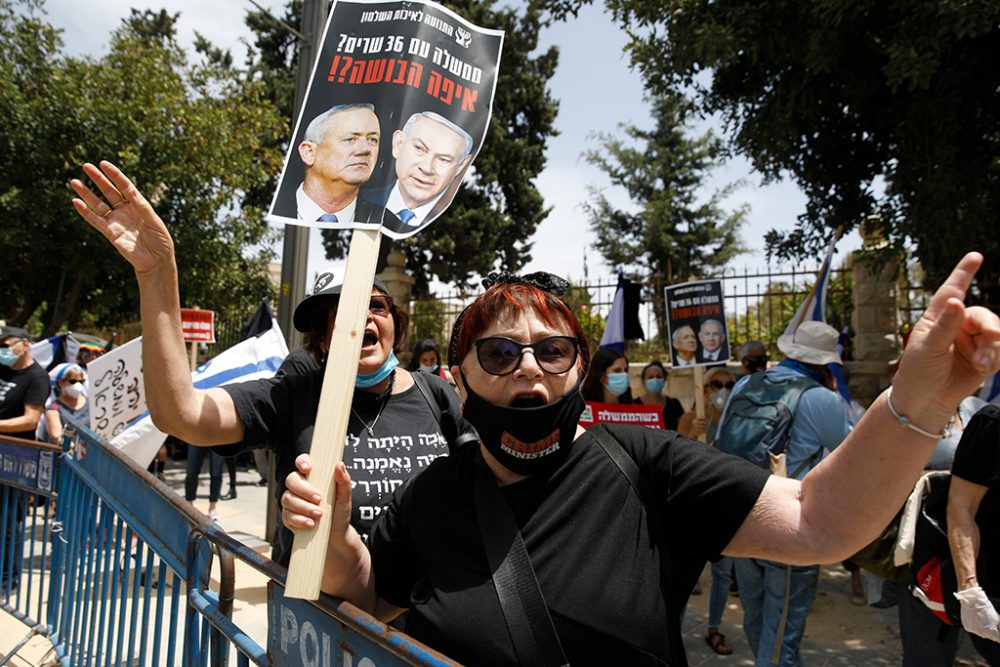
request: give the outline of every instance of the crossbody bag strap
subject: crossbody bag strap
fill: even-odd
[[[559,667],[568,665],[514,517],[493,476],[482,461],[477,461],[473,490],[478,525],[502,611],[516,651],[519,665],[546,667]]]
[[[414,371],[410,373],[415,385],[426,401],[436,421],[443,434],[444,428],[442,421],[442,410],[427,381],[423,376],[421,371]],[[448,443],[452,452],[457,451],[461,446],[470,442],[478,441],[478,434],[474,432],[459,433]]]
[[[587,430],[594,438],[628,481],[645,509],[649,520],[652,542],[658,549],[660,558],[662,590],[668,614],[668,630],[671,640],[671,648],[673,652],[671,666],[682,667],[687,665],[680,625],[680,610],[673,607],[672,593],[676,587],[673,581],[673,572],[670,554],[660,515],[659,507],[647,478],[643,476],[636,462],[624,449],[618,440],[608,432],[604,425],[599,424]]]

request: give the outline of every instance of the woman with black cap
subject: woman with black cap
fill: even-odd
[[[576,318],[559,295],[567,283],[550,275],[496,276],[455,325],[448,355],[468,420],[478,429],[480,443],[437,461],[396,494],[365,545],[351,526],[351,472],[338,463],[322,589],[386,619],[409,607],[407,633],[465,664],[578,664],[685,665],[678,615],[707,559],[725,555],[780,559],[793,565],[840,561],[872,540],[892,517],[909,492],[958,401],[1000,365],[1000,318],[982,308],[965,308],[961,301],[982,258],[972,253],[963,259],[916,326],[892,393],[880,396],[844,443],[801,481],[771,476],[765,469],[665,430],[628,426],[580,428],[577,423],[584,407],[579,388],[589,360],[587,344]],[[317,489],[308,481],[308,456],[301,456],[282,501],[284,522],[298,531],[312,529],[319,514]]]
[[[72,200],[80,215],[103,234],[135,270],[140,289],[144,375],[157,381],[146,383],[147,405],[155,425],[165,432],[196,446],[230,445],[219,452],[229,456],[242,448],[269,447],[274,451],[279,494],[283,492],[285,477],[294,470],[294,458],[310,449],[323,375],[323,369],[201,390],[193,387],[181,336],[177,269],[170,232],[133,184],[113,165],[102,161],[100,169],[88,163],[83,169],[104,195],[99,197],[76,178],[70,183],[81,199]],[[443,382],[431,377],[418,385],[411,374],[397,367],[396,352],[402,349],[408,319],[378,280],[372,287],[356,379],[344,457],[356,480],[352,526],[364,536],[394,490],[437,457],[445,455],[471,429],[462,418],[455,392]],[[340,291],[331,274],[322,275],[312,294],[301,302],[294,313],[294,326],[303,333],[321,365],[326,362]],[[291,533],[281,528],[274,549],[274,559],[287,564],[291,549]]]

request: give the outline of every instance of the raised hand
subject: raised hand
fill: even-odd
[[[936,430],[954,414],[955,406],[978,387],[985,375],[1000,369],[1000,317],[985,308],[964,306],[963,301],[969,286],[983,259],[979,253],[972,252],[963,257],[942,286],[937,290],[928,308],[913,329],[893,383],[893,403],[899,411],[924,428]]]
[[[70,185],[79,197],[72,200],[73,205],[81,217],[106,237],[138,273],[148,272],[173,260],[174,246],[170,235],[162,220],[135,186],[118,168],[108,161],[101,161],[99,167],[89,163],[83,164],[83,171],[99,189],[102,196],[97,195],[79,179],[71,179]]]

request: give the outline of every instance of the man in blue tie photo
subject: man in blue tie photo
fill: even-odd
[[[387,225],[393,231],[407,235],[420,229],[439,215],[450,202],[446,192],[471,161],[473,141],[469,133],[437,113],[424,111],[412,114],[400,130],[394,131],[392,141],[392,154],[395,159],[396,181],[387,187],[364,193],[374,201],[385,202],[385,206],[401,222]]]
[[[383,207],[375,205],[358,197],[360,186],[368,181],[372,174],[378,155],[380,139],[380,125],[372,104],[345,104],[332,107],[312,120],[306,130],[298,151],[305,168],[304,179],[295,194],[298,219],[318,223],[317,227],[339,228],[353,222],[383,224],[389,220],[398,223]]]

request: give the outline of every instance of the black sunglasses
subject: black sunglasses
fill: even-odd
[[[714,389],[718,390],[724,387],[728,389],[733,389],[735,385],[735,381],[729,381],[724,383],[718,380],[712,380],[709,385]]]
[[[578,359],[579,341],[576,337],[562,336],[552,336],[533,343],[523,344],[504,337],[495,336],[480,339],[474,342],[477,353],[477,359],[482,369],[491,375],[502,376],[512,373],[520,364],[526,349],[531,349],[537,363],[546,373],[561,374],[570,370]]]
[[[394,303],[392,297],[388,295],[378,294],[380,295],[372,295],[370,298],[368,309],[372,315],[383,317],[390,315]],[[339,306],[339,295],[331,303],[326,311],[313,311],[317,313],[321,313],[324,320],[321,325],[325,326],[325,319],[336,313]]]

